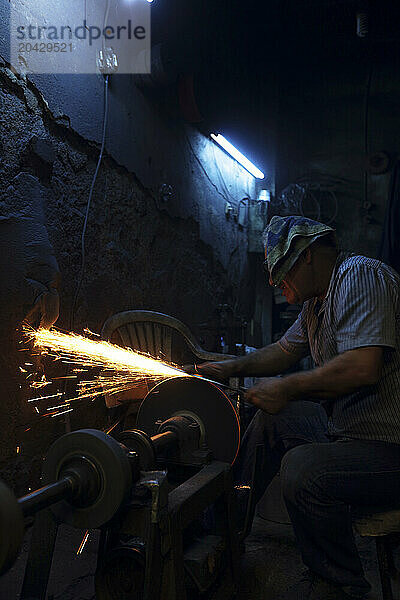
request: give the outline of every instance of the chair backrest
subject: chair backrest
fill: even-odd
[[[142,310],[131,310],[114,314],[104,323],[101,333],[102,339],[136,350],[149,353],[153,357],[178,364],[188,360],[188,351],[192,356],[205,361],[216,361],[234,358],[230,355],[205,351],[198,343],[189,328],[176,318],[158,312]]]

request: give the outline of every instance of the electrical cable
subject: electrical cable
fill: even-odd
[[[109,76],[107,73],[104,77],[104,92],[103,115],[103,120],[101,144],[100,152],[90,189],[86,209],[84,223],[81,236],[81,268],[78,283],[76,287],[70,318],[70,331],[73,331],[74,323],[75,313],[80,291],[84,276],[86,258],[85,239],[88,221],[94,190],[101,164],[105,148],[108,117],[108,100]],[[110,0],[107,1],[103,22],[103,31],[105,28],[110,9]],[[87,9],[87,0],[85,0],[85,16]],[[104,37],[103,39],[103,47],[104,45]]]
[[[226,183],[223,176],[218,164],[217,158],[215,153],[215,149],[216,147],[214,143],[212,145],[212,151],[214,160],[214,164],[216,169],[219,180],[225,193],[228,197],[231,195],[229,191]]]
[[[230,205],[236,205],[236,217],[238,220],[240,206],[243,202],[243,199],[238,202],[233,201],[230,197],[230,193],[228,189],[222,174],[218,165],[217,160],[215,156],[215,148],[213,144],[214,161],[219,177],[221,183],[225,189],[225,193],[222,193],[218,188],[216,184],[212,181],[200,159],[197,155],[192,145],[188,136],[185,131],[185,138],[188,145],[194,157],[198,163],[201,169],[210,183],[221,197]],[[246,198],[250,198],[250,195],[247,190],[244,194]],[[248,219],[248,206],[247,208],[247,221]],[[243,230],[248,226],[242,226]]]
[[[317,214],[314,218],[314,220],[318,221],[320,220],[321,212],[321,206],[318,200],[314,194],[312,192],[309,186],[306,186],[302,188],[302,193],[299,200],[299,210],[302,216],[304,217],[306,216],[304,211],[303,204],[306,197],[309,196],[312,200],[317,210]]]
[[[80,273],[74,296],[70,319],[70,331],[73,330],[75,314],[77,304],[84,276],[86,258],[85,239],[88,221],[94,190],[101,164],[105,148],[108,117],[108,108],[109,100],[108,95],[109,79],[109,75],[104,76],[104,108],[102,133],[101,148],[95,171],[90,188],[88,200],[86,208],[84,223],[81,236],[81,266]]]
[[[83,227],[81,235],[81,266],[79,278],[75,291],[74,298],[71,310],[70,316],[69,331],[73,331],[76,308],[84,276],[86,256],[85,242],[85,238],[92,199],[105,148],[108,116],[108,93],[109,75],[104,76],[104,104],[103,121],[101,147],[100,152],[95,171],[90,188]],[[70,414],[65,415],[65,430],[67,434],[71,431]],[[65,397],[68,385],[68,380],[65,379],[63,392]],[[66,376],[68,376],[70,368],[68,364],[66,371]]]
[[[219,195],[227,202],[231,205],[231,200],[230,200],[220,191],[216,185],[211,179],[202,163],[194,150],[189,138],[185,131],[185,138],[188,145],[194,157],[198,163],[201,169],[210,183],[214,188]]]
[[[229,191],[222,172],[219,166],[218,161],[216,155],[216,150],[217,146],[214,142],[212,145],[214,161],[218,176],[220,181],[222,185],[225,190],[225,193],[229,196],[231,195]],[[251,198],[251,192],[250,194],[249,189],[245,190],[242,190],[242,192],[243,196]],[[241,164],[240,166],[242,168],[243,168]],[[251,175],[250,172],[249,175]]]

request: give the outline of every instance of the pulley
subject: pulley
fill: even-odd
[[[238,452],[240,441],[240,432],[238,416],[229,399],[216,385],[198,378],[184,377],[178,377],[162,381],[149,392],[140,406],[137,418],[137,427],[152,437],[158,433],[160,425],[173,417],[187,417],[198,424],[200,432],[200,444],[209,448],[212,452],[214,459],[230,463],[234,462]]]
[[[12,565],[19,553],[24,533],[24,518],[35,514],[44,508],[51,507],[60,522],[68,523],[76,527],[88,529],[99,527],[111,519],[116,513],[129,494],[132,484],[131,468],[127,450],[112,438],[104,433],[96,430],[79,430],[63,436],[52,445],[44,459],[43,476],[45,486],[17,500],[4,483],[0,482],[0,574],[4,573]]]
[[[118,546],[109,551],[96,571],[95,580],[96,600],[142,600],[143,596],[145,565],[146,559],[144,546],[141,542]]]
[[[45,457],[43,468],[43,487],[17,500],[10,490],[0,482],[0,574],[6,571],[15,561],[21,545],[24,528],[24,517],[31,516],[43,509],[50,507],[59,523],[67,523],[75,527],[85,529],[98,528],[112,519],[129,496],[133,482],[139,478],[141,470],[154,470],[158,456],[186,464],[201,464],[201,454],[208,455],[207,450],[211,450],[214,459],[230,463],[234,463],[239,447],[240,435],[238,419],[235,410],[226,395],[214,384],[197,378],[179,377],[164,381],[151,390],[140,407],[137,423],[140,431],[128,431],[123,433],[119,442],[102,432],[95,430],[80,430],[62,436],[50,448]]]
[[[78,480],[78,487],[72,496],[65,500],[56,504],[52,509],[61,521],[79,528],[98,528],[113,517],[129,494],[132,483],[131,470],[127,453],[118,442],[103,432],[95,430],[79,430],[66,435],[58,439],[51,447],[46,455],[43,470],[43,477],[44,483],[50,483],[62,479],[68,475],[74,477]]]

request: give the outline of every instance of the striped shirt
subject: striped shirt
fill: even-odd
[[[379,382],[374,385],[365,386],[352,393],[324,402],[330,419],[331,432],[334,436],[400,443],[400,277],[392,268],[375,259],[340,253],[333,271],[327,293],[322,303],[316,298],[306,301],[297,320],[278,342],[284,351],[295,354],[299,359],[311,355],[315,366],[322,366],[339,354],[353,349],[370,346],[383,346],[383,367]]]

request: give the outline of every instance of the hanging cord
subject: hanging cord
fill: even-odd
[[[70,331],[72,331],[74,326],[75,313],[80,292],[84,276],[86,259],[85,239],[88,221],[94,190],[101,164],[104,152],[106,139],[108,116],[108,108],[109,100],[108,95],[109,75],[104,76],[104,109],[102,135],[101,148],[97,164],[91,185],[89,194],[81,237],[81,266],[80,273],[74,296],[70,319]]]
[[[69,331],[73,331],[76,308],[84,276],[85,270],[86,255],[85,246],[85,239],[90,209],[95,186],[103,157],[105,146],[107,128],[108,114],[108,89],[109,77],[107,74],[104,78],[104,105],[103,122],[101,148],[97,164],[91,185],[87,204],[85,217],[81,237],[81,266],[80,273],[74,296],[73,304],[71,309],[69,327]],[[68,365],[65,373],[66,377],[64,384],[63,390],[64,398],[66,394],[68,386],[68,377],[70,370],[70,366]],[[65,432],[67,433],[71,432],[70,414],[67,414],[64,421],[65,425]]]
[[[228,203],[232,204],[232,200],[227,196],[219,190],[208,174],[208,173],[194,149],[186,132],[185,131],[184,136],[187,144],[193,156],[209,182],[220,196]]]
[[[73,332],[76,309],[85,272],[86,256],[85,240],[89,215],[95,186],[104,154],[107,130],[109,99],[109,74],[104,74],[104,91],[103,114],[103,120],[101,146],[99,156],[90,189],[86,209],[84,222],[81,235],[81,267],[78,282],[76,287],[70,315],[69,330]],[[71,431],[70,413],[65,416],[65,430],[67,434]],[[63,391],[65,397],[68,385],[68,377],[70,369],[69,364],[66,371],[66,377]],[[110,8],[110,0],[107,0],[106,8],[104,16],[104,23],[107,21]],[[85,0],[85,18],[87,18],[87,4]],[[103,40],[103,50],[104,48],[104,38]]]

